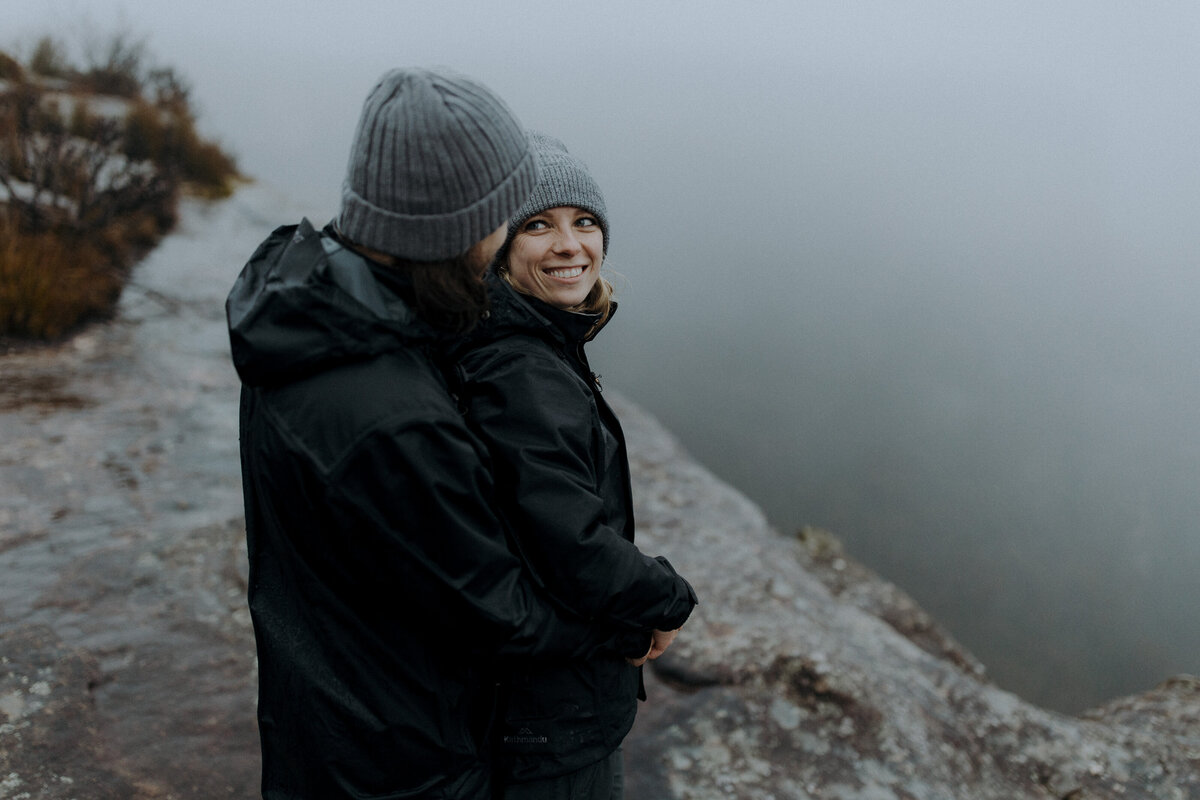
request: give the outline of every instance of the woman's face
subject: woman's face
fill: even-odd
[[[508,276],[518,288],[560,309],[572,308],[583,302],[597,281],[603,258],[603,233],[597,220],[588,212],[576,207],[560,206],[546,210],[527,219],[513,238],[508,254]]]

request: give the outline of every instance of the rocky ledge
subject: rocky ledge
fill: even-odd
[[[693,462],[667,432],[634,406],[621,405],[622,419],[634,448],[639,531],[643,548],[664,553],[693,582],[702,601],[673,648],[654,664],[647,702],[625,747],[631,798],[798,800],[1012,800],[1022,798],[1185,800],[1200,797],[1200,677],[1178,676],[1141,695],[1120,699],[1075,718],[1039,709],[989,683],[984,668],[899,589],[848,557],[831,534],[810,528],[790,537],[773,530],[753,503]]]

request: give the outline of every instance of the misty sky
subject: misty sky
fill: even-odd
[[[1161,670],[1200,672],[1200,638],[1191,613],[1200,543],[1200,316],[1195,309],[1200,280],[1200,4],[1193,2],[713,2],[489,3],[44,0],[0,7],[0,47],[27,48],[46,31],[71,44],[123,28],[144,37],[151,53],[192,81],[202,129],[234,151],[246,173],[291,195],[319,223],[334,214],[349,142],[363,98],[379,75],[395,65],[446,65],[478,78],[499,92],[528,126],[549,131],[588,163],[607,196],[621,311],[592,352],[602,375],[664,420],[702,461],[756,499],[783,529],[811,522],[832,527],[864,559],[906,587],[1013,686],[1027,660],[1061,668],[1093,659],[1115,679],[1082,687],[1078,702],[1141,687]],[[1044,699],[1063,696],[1063,687],[1029,680],[1018,688]],[[1024,644],[1004,623],[1039,640]]]
[[[347,143],[363,96],[381,71],[401,64],[445,64],[479,77],[501,93],[528,125],[554,130],[601,166],[637,160],[647,177],[692,174],[706,190],[733,189],[729,202],[751,202],[762,186],[797,175],[793,164],[778,170],[781,153],[801,162],[829,159],[828,169],[888,193],[962,187],[964,156],[984,153],[981,171],[996,179],[1003,166],[985,155],[1013,136],[1054,147],[1065,136],[1103,160],[1109,184],[1080,187],[1090,191],[1140,190],[1156,217],[1195,197],[1196,165],[1172,162],[1191,143],[1198,119],[1200,9],[1190,2],[781,2],[737,3],[690,2],[582,4],[385,1],[344,3],[293,2],[48,0],[42,3],[7,3],[0,13],[0,44],[48,31],[71,43],[121,26],[146,37],[152,52],[192,80],[204,125],[229,144],[258,177],[309,190],[339,183]],[[713,157],[707,164],[662,164],[685,136],[697,141],[678,149],[681,158]],[[992,127],[993,142],[957,139],[982,121]],[[875,162],[847,165],[847,154]]]

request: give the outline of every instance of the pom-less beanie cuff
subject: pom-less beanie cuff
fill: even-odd
[[[515,209],[527,199],[536,181],[537,172],[534,154],[528,153],[504,181],[484,197],[467,207],[441,214],[407,214],[391,211],[373,204],[356,192],[348,180],[343,184],[342,205],[337,224],[338,229],[350,239],[379,251],[415,261],[432,261],[450,258],[461,254],[506,223]]]
[[[366,99],[354,136],[336,226],[349,240],[407,260],[436,261],[460,255],[505,223],[528,197],[537,180],[537,160],[518,120],[498,96],[472,79],[446,71],[399,69],[385,73]]]

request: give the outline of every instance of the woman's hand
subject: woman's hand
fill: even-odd
[[[679,628],[671,631],[664,631],[654,630],[652,637],[652,644],[650,652],[648,654],[648,659],[652,660],[656,659],[666,651],[679,633]]]
[[[634,666],[641,666],[649,660],[656,659],[666,651],[679,633],[679,628],[671,631],[664,631],[656,630],[652,631],[652,639],[650,648],[645,656],[635,659],[626,659],[628,663]]]

